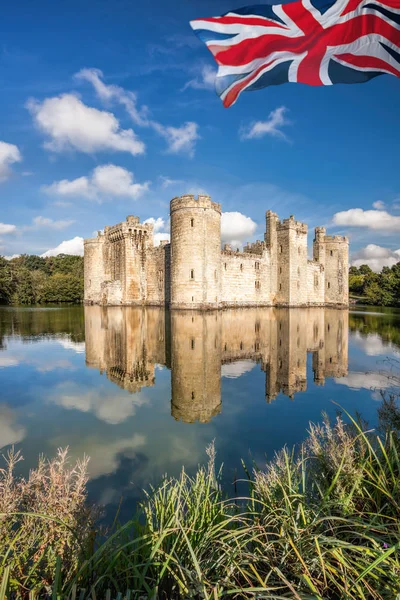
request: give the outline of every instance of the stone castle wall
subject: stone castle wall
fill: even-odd
[[[246,245],[242,252],[234,251],[227,245],[221,251],[221,207],[206,196],[187,195],[171,200],[171,242],[154,247],[152,224],[141,224],[138,217],[128,216],[125,222],[104,229],[97,238],[85,240],[84,246],[85,264],[85,303],[105,305],[151,305],[185,309],[214,309],[230,307],[275,306],[291,307],[300,306],[323,306],[348,307],[348,239],[340,236],[327,236],[324,228],[316,228],[313,246],[313,260],[308,260],[307,245],[307,226],[291,217],[282,221],[271,211],[266,212],[266,232],[263,240]]]

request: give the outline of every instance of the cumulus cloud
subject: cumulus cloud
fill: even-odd
[[[14,163],[20,162],[22,159],[21,153],[16,145],[0,141],[0,182],[8,179],[11,173],[10,165]]]
[[[73,180],[62,180],[54,182],[50,185],[42,188],[47,194],[68,197],[83,197],[94,200],[101,201],[118,197],[125,197],[133,199],[138,199],[141,195],[148,190],[150,182],[139,183],[135,183],[133,173],[126,169],[112,164],[107,164],[96,167],[89,176],[83,176]]]
[[[400,261],[400,249],[396,250],[393,250],[373,244],[369,244],[352,255],[351,265],[358,267],[366,263],[374,272],[380,272],[384,266],[391,267]]]
[[[53,220],[53,219],[41,216],[38,216],[33,219],[33,225],[40,228],[45,227],[52,229],[59,230],[68,227],[76,221],[72,220]]]
[[[198,133],[198,125],[194,122],[187,122],[183,125],[179,127],[168,126],[164,126],[158,123],[153,122],[154,129],[166,140],[168,147],[167,152],[175,154],[184,153],[193,158],[195,151],[195,143],[201,137]]]
[[[12,224],[10,224],[0,223],[0,235],[8,234],[17,232],[16,231],[16,226]]]
[[[333,223],[336,225],[354,227],[361,227],[376,231],[389,232],[400,232],[400,216],[391,215],[391,214],[384,210],[366,210],[359,208],[354,208],[346,211],[342,211],[335,214],[333,218]]]
[[[209,90],[215,89],[215,80],[217,71],[209,65],[204,65],[201,70],[198,76],[190,80],[186,83],[182,89],[184,91],[189,88],[192,88],[198,90],[200,89]]]
[[[157,246],[159,245],[161,241],[166,241],[170,242],[169,223],[168,221],[167,223],[160,217],[157,218],[151,217],[144,221],[144,223],[149,223],[153,224],[154,228],[154,245]]]
[[[149,118],[149,112],[147,106],[138,107],[136,94],[119,86],[105,84],[103,80],[103,74],[101,70],[92,68],[85,68],[76,74],[75,78],[88,81],[92,84],[98,96],[103,102],[110,103],[118,103],[124,107],[132,119],[134,123],[140,126],[151,128],[164,138],[167,144],[169,153],[186,153],[189,157],[193,157],[195,149],[195,143],[200,137],[198,133],[198,124],[190,121],[178,127],[166,126]]]
[[[223,212],[221,218],[221,242],[230,243],[235,246],[239,246],[242,245],[243,241],[251,237],[255,232],[257,225],[251,218],[246,216],[239,212]]]
[[[27,107],[31,114],[37,127],[49,138],[44,147],[57,153],[66,150],[76,150],[87,153],[102,151],[124,151],[133,155],[144,154],[145,146],[137,137],[132,129],[124,130],[120,128],[119,122],[112,113],[99,110],[85,105],[78,96],[71,94],[64,94],[59,96],[45,99],[42,103],[32,99],[27,103]]]
[[[347,376],[340,378],[334,378],[337,384],[346,386],[352,389],[357,389],[384,390],[392,387],[392,383],[389,376],[382,373],[377,373],[369,372],[371,373],[359,372],[350,372]]]
[[[260,138],[266,135],[283,139],[287,139],[286,135],[282,132],[280,128],[290,123],[287,119],[285,115],[287,112],[287,107],[281,106],[272,111],[269,115],[267,121],[257,121],[252,123],[246,127],[242,127],[239,132],[239,135],[242,140]]]
[[[375,201],[372,206],[374,207],[372,208],[379,210],[383,210],[385,207],[385,203],[383,201],[377,200],[379,201]]]
[[[66,240],[60,243],[57,247],[50,249],[40,256],[45,257],[56,256],[60,254],[78,255],[83,256],[83,238],[78,236],[77,236],[69,240]]]

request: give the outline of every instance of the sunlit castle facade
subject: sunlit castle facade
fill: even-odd
[[[313,243],[313,260],[308,260],[307,239],[308,225],[295,220],[293,216],[282,221],[271,211],[266,212],[266,229],[264,240],[245,245],[242,251],[234,250],[227,244],[221,250],[221,205],[213,202],[207,195],[187,195],[173,199],[170,204],[171,242],[164,242],[154,247],[153,224],[141,223],[138,217],[128,216],[126,221],[114,226],[107,226],[96,238],[84,240],[85,287],[85,304],[169,306],[173,309],[218,309],[228,307],[280,306],[288,307],[327,306],[343,308],[348,306],[348,238],[339,236],[327,236],[325,228],[317,226]]]

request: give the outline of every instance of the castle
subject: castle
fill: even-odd
[[[317,226],[313,246],[313,261],[307,258],[307,224],[296,221],[293,216],[280,222],[276,213],[267,210],[265,240],[245,245],[242,252],[236,251],[226,244],[221,251],[221,205],[213,202],[209,196],[199,195],[197,200],[192,194],[172,199],[170,204],[171,242],[161,242],[160,246],[153,246],[153,224],[141,223],[138,217],[128,216],[126,221],[112,227],[108,226],[93,239],[86,239],[84,243],[85,304],[116,305],[168,306],[172,309],[216,309],[230,307],[274,306],[291,307],[319,306],[348,307],[348,239],[340,236],[327,236],[325,228]]]
[[[339,311],[332,308],[304,308],[293,310],[282,308],[231,309],[223,311],[167,311],[161,308],[85,306],[86,366],[102,371],[113,384],[133,394],[156,384],[157,372],[161,365],[171,370],[171,414],[175,420],[186,422],[208,422],[222,410],[222,388],[221,377],[236,378],[258,365],[265,374],[264,390],[253,391],[270,403],[281,393],[291,398],[307,389],[307,363],[312,367],[314,384],[323,386],[326,378],[340,378],[348,375],[348,311]],[[309,352],[313,360],[308,361]]]

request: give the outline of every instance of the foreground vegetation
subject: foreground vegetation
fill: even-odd
[[[83,257],[60,254],[55,257],[44,258],[36,255],[24,255],[8,260],[0,256],[0,302],[8,304],[30,304],[60,302],[83,302]]]
[[[219,486],[220,473],[215,471],[215,454],[212,446],[208,449],[209,463],[192,477],[183,471],[179,478],[166,478],[159,487],[147,493],[136,516],[124,525],[115,525],[107,532],[95,532],[97,514],[86,502],[86,459],[69,468],[65,450],[48,463],[42,459],[26,481],[16,478],[14,469],[21,456],[10,452],[0,478],[0,581],[4,582],[0,593],[11,592],[34,598],[52,590],[52,598],[75,597],[78,589],[81,598],[180,598],[252,598],[379,599],[394,598],[400,591],[400,473],[399,412],[393,397],[382,404],[381,418],[387,432],[378,436],[353,420],[347,426],[339,415],[334,425],[325,418],[322,425],[311,425],[308,438],[297,452],[284,449],[265,467],[248,473],[248,498],[228,500]]]
[[[351,295],[360,299],[362,303],[380,306],[400,306],[400,262],[391,267],[384,267],[380,273],[374,273],[368,265],[361,265],[359,268],[352,266],[349,271],[349,290]]]

